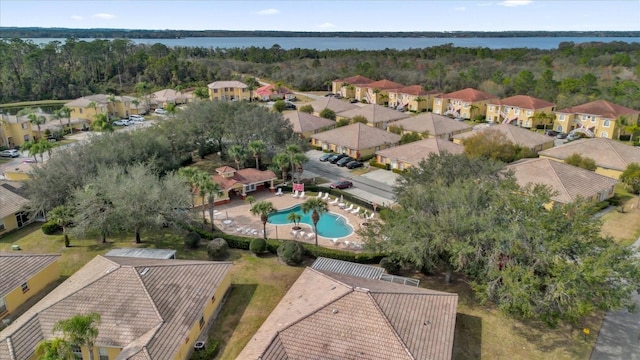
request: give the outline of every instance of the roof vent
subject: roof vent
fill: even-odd
[[[356,291],[365,292],[369,292],[369,289],[368,288],[356,287],[353,289]]]
[[[140,272],[140,275],[143,276],[147,274],[148,273],[150,269],[147,267],[143,268]]]
[[[111,266],[111,267],[107,269],[105,273],[107,273],[107,274],[113,271],[118,267],[116,266]]]
[[[332,311],[333,314],[337,314],[339,312],[337,308],[333,308]]]
[[[426,320],[423,324],[423,325],[429,327],[430,329],[431,325],[431,321],[430,320]]]
[[[335,290],[336,288],[335,284],[334,286],[333,284],[330,289],[331,290]]]

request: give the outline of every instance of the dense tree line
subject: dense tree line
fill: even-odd
[[[447,92],[472,87],[500,96],[523,94],[535,96],[557,103],[560,108],[598,99],[605,99],[632,108],[640,108],[640,43],[611,42],[575,44],[571,42],[561,43],[557,50],[464,48],[445,45],[429,48],[402,50],[387,49],[376,51],[295,49],[285,50],[278,46],[237,48],[168,47],[158,43],[151,45],[135,44],[127,39],[82,41],[72,39],[40,45],[18,39],[0,40],[0,102],[49,99],[69,99],[96,93],[134,93],[135,84],[142,82],[150,84],[154,89],[200,87],[217,80],[241,79],[244,74],[257,77],[277,80],[301,90],[328,90],[332,80],[359,74],[376,80],[386,78],[406,85],[419,84],[425,88]]]

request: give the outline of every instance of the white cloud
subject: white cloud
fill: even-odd
[[[467,8],[462,6],[460,7],[455,7],[454,10],[460,12],[466,11],[467,9]]]
[[[112,19],[116,17],[115,15],[106,13],[98,13],[93,15],[94,18],[107,19]]]
[[[506,0],[499,3],[498,4],[502,6],[511,7],[523,6],[532,3],[532,0]]]
[[[481,2],[483,3],[479,3],[475,5],[482,7],[489,6],[493,5],[493,3],[489,2]]]
[[[325,23],[318,25],[318,27],[323,29],[334,28],[336,27],[336,25],[332,23],[326,22]]]
[[[74,15],[73,16],[72,14],[71,19],[78,21],[80,21],[84,19],[82,16]]]
[[[270,8],[271,9],[267,9],[259,11],[258,12],[259,15],[274,15],[279,13],[280,11],[276,9]]]

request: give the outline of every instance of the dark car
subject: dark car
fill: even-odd
[[[325,94],[324,97],[332,97],[336,94],[332,93],[327,93],[329,94]]]
[[[348,156],[345,154],[336,154],[328,159],[328,162],[332,163],[330,164],[335,164],[341,159]]]
[[[294,104],[290,102],[285,102],[285,110],[296,110],[297,108],[298,107]]]
[[[349,157],[345,157],[336,162],[336,166],[337,164],[339,167],[343,167],[350,162],[356,160],[353,158]]]
[[[330,188],[335,189],[343,189],[350,188],[354,185],[353,184],[351,181],[345,180],[341,180],[330,184]]]
[[[329,160],[329,158],[337,154],[333,153],[325,153],[327,154],[323,154],[319,159],[321,162],[325,162]]]
[[[346,167],[349,169],[353,169],[357,168],[362,167],[364,166],[363,162],[357,161],[352,161],[348,163],[347,163]]]
[[[558,131],[552,130],[548,130],[544,133],[548,136],[550,136],[554,137],[558,135],[559,133]]]
[[[352,103],[357,103],[359,102],[358,99],[352,98],[354,99],[350,99],[349,102]]]
[[[563,139],[567,138],[568,134],[563,132],[561,132],[556,135],[557,140],[558,139]]]

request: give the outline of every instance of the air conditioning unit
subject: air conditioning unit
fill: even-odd
[[[194,351],[200,351],[204,350],[206,346],[204,341],[197,341],[194,345]]]

